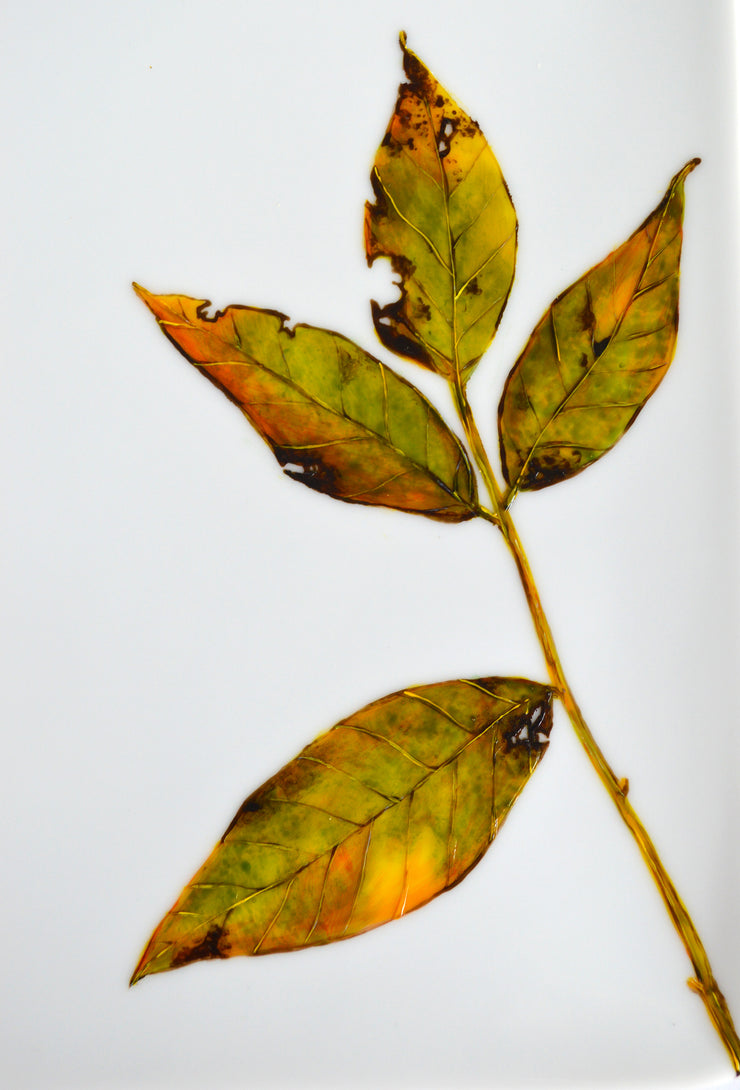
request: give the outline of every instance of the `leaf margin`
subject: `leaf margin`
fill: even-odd
[[[504,497],[505,507],[509,506],[520,491],[537,491],[578,475],[612,450],[633,424],[649,399],[654,394],[668,370],[675,354],[679,314],[678,291],[683,234],[684,200],[683,186],[686,178],[702,160],[694,156],[671,179],[665,192],[656,206],[627,238],[558,294],[544,311],[507,376],[500,399],[497,413],[501,467],[508,487]],[[507,449],[505,418],[514,396],[511,392],[514,382],[519,378],[529,354],[537,344],[542,331],[551,323],[557,371],[562,381],[560,342],[567,343],[560,332],[555,333],[554,310],[557,305],[568,301],[584,283],[588,290],[589,278],[628,252],[628,247],[656,220],[657,225],[653,242],[660,232],[665,212],[675,195],[682,201],[677,235],[665,245],[665,250],[677,236],[680,242],[674,271],[663,280],[646,288],[639,287],[648,265],[643,268],[634,292],[601,351],[595,355],[582,379],[570,391],[564,386],[564,397],[557,410],[541,426],[536,440],[523,458],[512,441]],[[634,407],[635,411],[616,437],[593,458],[566,471],[563,467],[560,475],[548,478],[543,470],[541,482],[523,478],[531,463],[542,437],[554,421],[558,420],[574,393],[585,379],[590,379],[598,362],[611,346],[638,295],[661,285],[674,276],[676,280],[676,300],[671,320],[673,324],[673,341],[663,364],[653,370],[662,372],[654,385]],[[528,387],[523,387],[529,411],[539,423],[539,418]],[[506,450],[520,460],[519,469],[513,478]],[[602,407],[597,404],[573,407],[593,410],[595,416]],[[588,299],[592,320],[596,322],[594,305],[589,292]]]
[[[152,313],[165,336],[188,362],[203,374],[235,404],[271,449],[286,476],[340,501],[366,506],[380,506],[413,514],[420,514],[439,522],[454,523],[467,521],[479,515],[477,481],[465,447],[426,395],[411,382],[341,333],[303,323],[288,324],[291,320],[280,311],[233,303],[209,316],[206,312],[211,305],[210,300],[177,294],[156,295],[134,282],[133,289]],[[263,369],[274,377],[275,373],[255,359],[231,361],[199,361],[194,359],[178,340],[173,328],[186,325],[197,332],[208,332],[210,326],[216,328],[221,321],[241,314],[273,319],[279,324],[274,332],[277,338],[285,334],[290,341],[303,334],[318,334],[341,343],[357,354],[362,363],[379,369],[386,399],[388,395],[388,385],[410,397],[427,413],[427,429],[431,420],[441,446],[446,445],[458,456],[453,480],[445,481],[428,466],[418,461],[388,436],[384,437],[359,421],[347,416],[343,417],[367,431],[366,440],[386,445],[389,451],[406,461],[439,492],[440,499],[448,497],[450,502],[445,506],[422,508],[374,499],[361,499],[351,495],[341,495],[303,471],[295,450],[273,441],[247,411],[244,404],[229,388],[209,371],[208,367],[225,366],[230,362],[246,362]],[[170,301],[188,305],[193,312],[196,324],[175,320],[184,316],[168,310]],[[339,415],[336,410],[310,392],[300,388],[300,394],[329,414]],[[307,444],[312,449],[331,444]],[[313,458],[313,464],[321,464],[321,458]],[[288,381],[278,375],[279,380],[286,386]],[[165,311],[169,311],[169,318],[163,318]]]
[[[326,744],[338,731],[347,730],[364,732],[362,717],[381,708],[396,711],[395,702],[414,697],[422,706],[419,714],[430,714],[423,705],[429,705],[441,720],[450,719],[456,728],[461,726],[469,740],[467,744],[453,751],[436,766],[428,766],[427,774],[417,783],[407,783],[407,794],[395,797],[384,810],[366,819],[368,830],[393,807],[399,808],[427,782],[461,759],[467,750],[491,731],[491,757],[495,774],[497,752],[495,745],[496,726],[504,720],[508,727],[497,730],[509,753],[526,755],[527,767],[512,796],[505,801],[502,813],[496,812],[496,793],[492,780],[490,830],[471,858],[451,882],[448,870],[446,883],[407,909],[412,911],[459,884],[483,858],[519,796],[547,750],[553,723],[553,699],[556,694],[553,686],[523,678],[491,676],[483,678],[454,680],[402,689],[373,701],[342,719],[333,727],[319,735],[296,756],[250,795],[241,806],[216,846],[154,930],[131,977],[130,986],[144,977],[183,966],[198,960],[235,956],[256,956],[336,942],[362,934],[406,914],[405,901],[402,910],[370,923],[349,934],[339,934],[270,949],[260,949],[275,920],[270,921],[261,939],[252,950],[223,950],[218,946],[229,914],[236,906],[218,912],[190,931],[204,926],[208,929],[203,939],[192,947],[190,953],[180,950],[173,955],[168,964],[152,969],[153,963],[171,950],[174,942],[157,951],[155,940],[173,916],[184,914],[177,906],[187,903],[187,892],[196,886],[211,862],[229,842],[229,833],[241,831],[240,820],[244,814],[255,814],[259,823],[259,803],[269,803],[276,788],[281,789],[284,783],[290,783],[290,774],[299,761],[314,758],[306,756],[311,750]],[[454,689],[459,686],[479,690],[483,695],[483,708],[488,697],[492,706],[497,703],[511,706],[493,719],[491,708],[481,723],[475,722],[477,714],[470,710],[475,728],[469,732],[444,706],[445,696],[439,696],[443,691],[447,698],[460,696]],[[392,747],[398,746],[391,728],[387,734],[379,733],[375,742],[389,741]],[[312,929],[316,926],[322,903],[325,878]],[[285,875],[277,885],[289,884],[287,898],[294,879]],[[401,735],[407,741],[419,742],[419,733]],[[335,771],[345,772],[341,757],[337,756]],[[219,916],[224,916],[224,927],[210,926]],[[440,698],[441,703],[437,704],[428,697],[431,692]],[[431,737],[424,742],[428,748],[433,747],[435,739]],[[344,843],[355,834],[354,828],[343,837]],[[320,855],[300,868],[313,867]],[[361,886],[365,872],[364,858],[359,880]],[[326,873],[337,847],[333,847]],[[513,698],[517,689],[522,694],[519,699]],[[454,825],[455,808],[450,819]],[[327,854],[330,849],[326,846],[323,853]],[[269,892],[269,886],[259,892]],[[459,848],[456,837],[455,852]],[[359,886],[353,904],[353,913]],[[481,698],[475,697],[480,705]],[[285,905],[285,898],[279,910]],[[451,706],[456,707],[454,699]]]
[[[518,242],[518,220],[508,184],[492,148],[478,124],[437,79],[424,62],[408,48],[406,34],[402,31],[399,37],[405,74],[409,82],[399,85],[396,103],[376,155],[370,177],[376,203],[366,201],[364,225],[366,262],[370,268],[379,257],[389,260],[393,271],[399,278],[393,285],[399,289],[399,297],[382,305],[371,299],[371,313],[377,335],[387,349],[443,376],[451,383],[466,384],[497,332],[514,283]],[[373,232],[387,216],[389,200],[400,219],[406,220],[380,177],[378,165],[382,148],[393,141],[391,130],[395,121],[402,116],[401,101],[407,89],[425,102],[430,125],[433,121],[429,100],[433,93],[437,106],[443,98],[456,119],[451,134],[444,125],[438,134],[433,128],[438,163],[445,190],[445,215],[448,230],[449,266],[445,266],[450,277],[453,297],[450,333],[453,346],[448,357],[426,344],[408,320],[408,284],[410,276],[408,255],[385,250]],[[488,309],[500,303],[487,343],[478,353],[461,365],[458,355],[458,344],[469,331],[457,338],[457,300],[460,292],[476,279],[476,274],[467,278],[464,288],[457,290],[455,248],[461,237],[452,238],[450,219],[450,200],[455,191],[449,191],[447,172],[441,161],[450,152],[450,143],[456,136],[458,123],[464,123],[482,139],[483,145],[475,160],[483,153],[489,153],[493,170],[498,173],[497,188],[501,188],[508,203],[501,212],[513,217],[512,230],[482,267],[513,239],[513,250],[507,287]],[[421,232],[430,250],[444,266],[445,261],[432,241]],[[491,194],[473,221],[481,215],[492,198]],[[445,156],[439,156],[440,147],[446,141]],[[422,288],[422,293],[434,304],[431,295]],[[453,124],[444,115],[441,120]],[[479,315],[472,324],[476,324],[483,315]],[[469,230],[470,222],[461,233]],[[406,221],[415,230],[414,223]],[[431,358],[437,356],[438,364]]]

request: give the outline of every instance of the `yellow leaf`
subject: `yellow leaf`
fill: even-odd
[[[679,279],[685,178],[700,161],[695,158],[673,177],[661,202],[629,239],[558,296],[540,320],[507,379],[499,408],[499,430],[503,469],[510,486],[509,500],[518,490],[536,490],[578,474],[612,448],[633,422],[668,370],[675,351],[678,322]]]
[[[551,688],[512,677],[443,682],[398,692],[370,704],[319,737],[245,801],[218,845],[153,933],[131,980],[203,959],[287,951],[348,938],[410,912],[459,882],[482,857],[545,751],[552,723]]]
[[[407,83],[401,84],[395,109],[376,156],[371,178],[376,203],[366,205],[365,230],[367,260],[371,265],[377,257],[388,257],[400,279],[400,299],[381,308],[375,301],[372,305],[375,327],[383,343],[392,350],[414,360],[452,380],[466,380],[494,337],[513,282],[517,239],[516,214],[498,162],[479,127],[441,85],[400,36]]]
[[[235,305],[209,319],[203,312],[209,303],[179,295],[153,295],[136,284],[134,289],[154,314],[163,332],[191,363],[232,399],[269,445],[288,476],[313,489],[351,503],[387,506],[449,522],[461,522],[477,514],[475,479],[463,447],[426,398],[416,388],[346,338],[333,332],[301,324],[290,330],[282,313]]]

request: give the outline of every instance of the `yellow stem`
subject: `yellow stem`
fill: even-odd
[[[565,676],[526,554],[511,516],[505,504],[475,422],[462,381],[452,384],[453,397],[469,444],[491,498],[493,518],[485,516],[497,524],[514,559],[547,666],[549,677],[570,719],[573,728],[591,763],[635,841],[660,893],[664,904],[692,964],[695,976],[688,981],[689,988],[701,997],[708,1015],[729,1055],[736,1075],[740,1074],[740,1042],[726,1001],[716,981],[705,949],[696,928],[647,831],[627,798],[628,780],[618,780],[588,727]]]

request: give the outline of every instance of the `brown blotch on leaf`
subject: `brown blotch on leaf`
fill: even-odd
[[[229,956],[229,943],[222,943],[224,936],[224,929],[219,925],[213,925],[208,931],[205,937],[198,944],[193,947],[181,949],[174,956],[171,963],[171,968],[177,968],[197,960],[222,959]]]
[[[432,312],[429,305],[421,301],[417,301],[414,306],[414,314],[415,318],[422,319],[430,322],[432,316]]]
[[[383,307],[374,300],[370,300],[373,322],[377,333],[384,346],[390,350],[417,362],[431,369],[435,369],[431,358],[411,336],[411,330],[408,336],[402,331],[407,328],[403,311],[406,294],[404,291],[398,300]]]
[[[450,155],[451,141],[459,126],[459,122],[450,118],[443,116],[441,120],[440,129],[437,135],[437,147],[439,154],[441,160]]]
[[[400,38],[403,51],[403,58],[404,70],[410,82],[408,88],[427,101],[431,101],[432,97],[436,97],[436,82],[422,63],[411,51],[407,50],[405,35]]]
[[[591,334],[595,328],[596,321],[591,302],[590,296],[587,292],[584,305],[579,315],[579,319],[583,330]]]
[[[548,696],[526,712],[515,719],[509,729],[504,733],[505,745],[504,753],[508,753],[517,748],[524,747],[529,753],[538,753],[546,749],[549,743],[549,737],[552,726],[552,698],[549,693]]]
[[[581,452],[568,448],[567,453],[561,450],[553,454],[537,452],[536,461],[532,461],[522,476],[521,487],[531,491],[539,490],[566,479],[583,470],[587,466],[577,466],[582,457]]]
[[[285,474],[294,480],[298,481],[315,490],[334,495],[338,495],[338,475],[334,469],[318,461],[315,450],[288,448],[273,444],[273,451]]]

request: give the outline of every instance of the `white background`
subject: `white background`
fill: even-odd
[[[675,364],[660,391],[614,453],[574,481],[517,500],[515,511],[575,693],[690,907],[731,1005],[740,1017],[738,660],[737,231],[731,4],[668,0],[425,3],[133,2],[7,2],[2,19],[0,70],[5,134],[2,430],[3,562],[2,1002],[0,1072],[7,1087],[708,1086],[729,1076],[729,1065],[699,1001],[683,984],[691,969],[628,835],[559,712],[548,755],[488,856],[461,886],[410,917],[349,942],[292,955],[203,963],[126,987],[147,936],[253,788],[335,720],[399,686],[506,672],[545,678],[511,560],[486,523],[446,527],[421,518],[340,504],[289,481],[238,412],[171,348],[129,286],[277,308],[298,320],[338,329],[386,359],[371,326],[368,298],[392,298],[388,264],[366,270],[360,232],[370,166],[401,80],[398,30],[483,127],[504,169],[520,218],[518,277],[498,338],[469,387],[483,434],[496,452],[495,411],[504,377],[547,303],[640,224],[686,159],[705,160],[688,181],[679,345]],[[398,363],[449,414],[445,390],[437,378]]]

